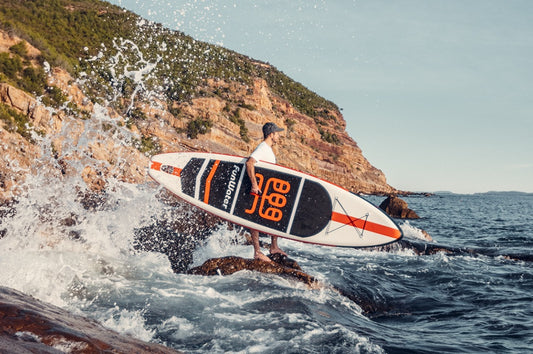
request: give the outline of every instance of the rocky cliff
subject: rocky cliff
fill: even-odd
[[[1,74],[0,93],[1,116],[0,125],[0,195],[3,200],[12,198],[27,174],[45,173],[60,176],[81,176],[91,190],[103,191],[109,178],[141,184],[147,180],[146,166],[150,154],[161,152],[186,151],[207,151],[247,156],[261,140],[261,126],[270,120],[286,129],[283,141],[275,148],[280,164],[312,174],[340,185],[354,192],[373,194],[390,194],[396,190],[388,185],[384,174],[368,162],[355,142],[345,131],[346,123],[338,110],[323,108],[329,124],[317,124],[317,119],[301,112],[269,86],[265,79],[256,76],[249,85],[239,81],[210,78],[200,81],[198,90],[201,94],[186,100],[169,101],[154,95],[117,97],[111,104],[100,103],[87,95],[83,79],[71,76],[66,70],[51,66],[42,59],[40,51],[19,37],[0,31],[0,51],[6,60],[17,57],[12,48],[18,45],[26,48],[23,54],[24,66],[45,70],[47,90],[44,95],[31,94]],[[61,98],[59,104],[52,105],[45,98],[50,91]],[[256,63],[264,67],[269,64]]]

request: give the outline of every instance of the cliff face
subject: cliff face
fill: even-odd
[[[301,113],[286,100],[277,95],[264,79],[257,77],[248,85],[238,82],[219,79],[208,79],[201,83],[202,96],[183,101],[170,102],[152,97],[148,100],[118,98],[122,106],[129,105],[128,115],[113,109],[111,105],[100,105],[93,102],[84,93],[82,86],[63,69],[47,68],[47,86],[58,88],[67,102],[55,108],[47,107],[42,100],[6,82],[0,83],[0,102],[3,108],[3,118],[0,122],[0,194],[3,200],[11,198],[27,174],[45,173],[60,176],[81,176],[91,190],[105,190],[109,177],[140,184],[147,180],[146,168],[150,154],[161,152],[190,151],[207,151],[247,156],[262,139],[261,126],[270,120],[286,129],[284,139],[275,149],[280,164],[312,174],[335,183],[355,192],[373,194],[390,194],[396,190],[386,183],[385,175],[368,162],[355,142],[344,130],[346,124],[340,112],[327,110],[328,124],[317,125],[315,119]],[[0,33],[0,52],[9,53],[9,48],[22,39]],[[27,43],[27,57],[35,67],[39,51]],[[6,115],[14,117],[27,121],[15,130]],[[194,121],[199,124],[198,131],[194,130]],[[336,139],[328,142],[326,136]]]

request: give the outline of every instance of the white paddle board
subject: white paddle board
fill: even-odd
[[[152,178],[181,199],[206,211],[232,222],[261,232],[302,242],[333,246],[356,247],[367,247],[384,245],[399,240],[403,235],[397,224],[382,211],[371,203],[360,197],[340,187],[310,175],[278,165],[259,161],[255,166],[256,175],[262,195],[250,195],[251,183],[246,171],[247,158],[213,153],[187,153],[158,154],[152,157],[149,167],[149,174]]]

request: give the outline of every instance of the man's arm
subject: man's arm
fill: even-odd
[[[258,186],[257,179],[255,175],[255,163],[257,162],[253,157],[249,157],[246,163],[246,169],[252,185],[251,189],[251,193],[254,194],[261,194],[261,192]]]

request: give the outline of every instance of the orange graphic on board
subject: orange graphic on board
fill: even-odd
[[[287,201],[285,196],[290,190],[290,184],[286,181],[274,177],[270,178],[266,181],[264,191],[263,189],[264,176],[256,172],[256,177],[258,180],[259,189],[263,190],[262,196],[258,195],[254,196],[254,200],[251,208],[244,211],[248,214],[255,214],[259,202],[258,214],[264,219],[276,222],[281,220],[283,216],[282,208],[286,205]]]

